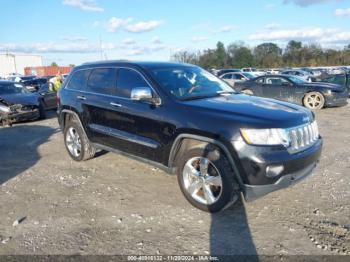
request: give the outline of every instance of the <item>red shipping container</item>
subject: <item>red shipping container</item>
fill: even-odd
[[[73,67],[55,66],[43,66],[41,67],[27,67],[24,69],[25,73],[25,75],[35,75],[39,77],[48,76],[53,76],[59,74],[68,74],[71,72],[72,68]]]

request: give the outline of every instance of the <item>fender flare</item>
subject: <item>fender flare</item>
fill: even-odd
[[[229,161],[233,170],[237,180],[242,190],[244,190],[245,187],[241,177],[240,174],[239,170],[232,156],[226,146],[221,142],[215,139],[207,137],[197,135],[189,134],[181,134],[176,137],[176,138],[171,148],[171,150],[169,156],[168,164],[170,168],[173,168],[173,165],[178,147],[183,139],[191,139],[196,140],[202,142],[213,144],[220,148],[222,150]]]
[[[60,116],[61,120],[61,121],[65,121],[65,120],[62,116],[63,112],[65,114],[70,114],[72,115],[78,120],[81,127],[86,137],[88,137],[86,133],[85,129],[78,114],[75,112],[71,110],[65,109],[64,108],[61,112]],[[63,130],[62,131],[64,130],[65,125],[66,124],[62,122],[62,126]]]

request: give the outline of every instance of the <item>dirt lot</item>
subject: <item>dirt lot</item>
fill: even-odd
[[[164,254],[218,254],[311,255],[325,255],[350,254],[350,106],[342,108],[326,109],[316,113],[321,131],[325,142],[323,156],[314,176],[290,189],[277,192],[251,203],[239,204],[223,213],[211,215],[192,208],[185,200],[178,187],[176,178],[145,164],[111,153],[101,155],[90,161],[83,163],[72,162],[65,149],[55,116],[45,121],[21,124],[13,127],[0,129],[0,255],[9,254]],[[17,226],[15,220],[23,218]]]

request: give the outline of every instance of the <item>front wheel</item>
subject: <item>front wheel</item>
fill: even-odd
[[[303,101],[304,106],[312,110],[318,110],[323,108],[325,104],[325,99],[323,95],[321,93],[317,92],[309,92],[311,93],[307,93],[304,98]]]
[[[230,164],[227,159],[220,150],[215,147],[210,145],[205,148],[197,148],[191,149],[181,156],[177,175],[180,188],[186,199],[195,207],[205,211],[213,213],[218,212],[230,206],[238,200],[239,196],[238,184],[237,184]]]

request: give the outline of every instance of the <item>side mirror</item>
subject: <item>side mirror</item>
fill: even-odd
[[[161,104],[160,103],[160,101],[158,98],[154,98],[152,92],[151,88],[147,87],[140,87],[136,88],[133,88],[131,91],[131,100],[136,101],[141,101],[151,103],[157,105]]]

